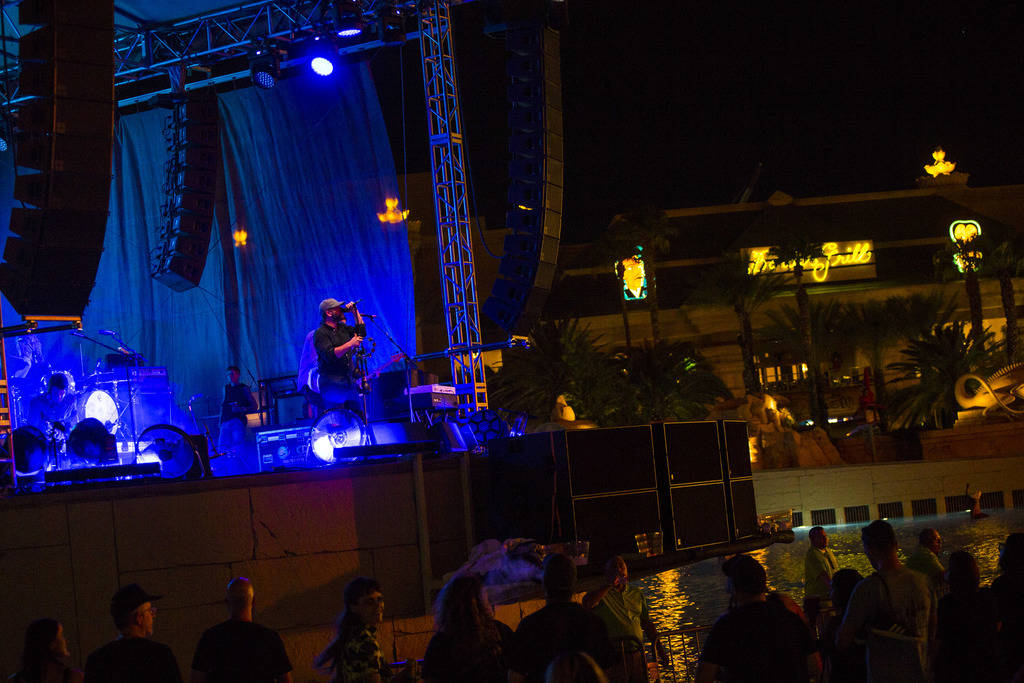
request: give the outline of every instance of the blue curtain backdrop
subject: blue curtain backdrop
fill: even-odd
[[[196,392],[219,400],[227,364],[240,365],[244,381],[295,374],[304,335],[319,324],[318,302],[324,298],[362,299],[361,309],[379,314],[376,322],[411,354],[415,352],[413,284],[405,224],[382,224],[375,215],[385,210],[385,197],[398,197],[392,156],[372,79],[366,65],[341,65],[331,79],[305,75],[284,80],[274,90],[242,89],[220,95],[222,170],[215,225],[201,287],[180,294],[149,278],[150,255],[157,245],[166,152],[162,129],[167,111],[153,110],[123,117],[117,122],[109,222],[98,278],[83,319],[84,331],[92,335],[99,329],[118,329],[127,343],[144,354],[149,365],[166,365],[180,404]],[[43,346],[53,365],[70,368],[79,379],[92,372],[106,351],[64,332],[42,336]],[[370,367],[385,365],[398,351],[373,323],[368,329],[377,346]],[[13,173],[9,153],[0,182],[2,222],[9,216]],[[239,227],[248,233],[247,245],[236,248],[232,234]],[[19,322],[5,301],[5,323]]]

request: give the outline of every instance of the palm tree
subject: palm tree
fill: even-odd
[[[868,357],[874,381],[876,402],[883,407],[881,415],[883,428],[886,422],[885,408],[888,404],[887,386],[883,361],[887,351],[901,342],[925,336],[937,325],[943,325],[951,320],[956,304],[955,299],[944,297],[940,291],[924,295],[893,296],[883,300],[872,300],[847,304],[843,318],[846,322],[847,332],[854,344]]]
[[[772,247],[769,252],[769,257],[781,264],[790,264],[796,284],[796,299],[799,315],[801,351],[808,365],[811,377],[810,393],[811,415],[816,425],[824,427],[827,423],[827,407],[824,400],[824,389],[818,359],[814,349],[811,327],[809,301],[803,277],[804,263],[810,260],[823,257],[822,243],[813,241],[799,234],[788,232],[778,246]]]
[[[624,377],[618,362],[597,348],[601,338],[592,334],[587,326],[573,319],[540,323],[530,334],[530,348],[506,351],[502,369],[487,380],[492,404],[528,413],[546,422],[560,395],[564,395],[579,417],[592,419],[602,425],[613,424],[622,418],[618,414],[623,408]]]
[[[965,373],[976,372],[987,375],[993,368],[994,352],[999,345],[990,345],[992,334],[987,331],[980,340],[972,333],[969,337],[964,333],[965,321],[959,321],[949,325],[935,327],[928,335],[910,342],[909,347],[901,351],[904,360],[889,364],[889,369],[903,373],[894,383],[915,382],[896,391],[892,394],[890,415],[892,426],[899,428],[910,428],[924,425],[939,428],[950,428],[955,421],[958,410],[954,389],[957,379]]]
[[[782,289],[784,277],[774,274],[750,275],[747,261],[737,254],[727,255],[722,262],[701,273],[699,286],[695,288],[694,295],[704,302],[731,306],[737,317],[740,329],[739,343],[743,361],[743,380],[746,393],[756,395],[760,394],[762,389],[754,361],[754,335],[751,321],[753,314],[774,297]]]
[[[670,341],[655,343],[644,342],[626,362],[626,372],[628,387],[627,403],[635,407],[633,423],[647,423],[652,421],[694,419],[706,417],[709,406],[719,399],[730,397],[730,393],[721,379],[714,374],[706,360],[688,343]]]
[[[978,272],[981,265],[979,245],[973,242],[952,242],[934,256],[934,261],[939,278],[944,281],[956,276],[963,276],[971,324],[971,335],[977,343],[983,343],[986,338],[983,320],[983,306]],[[958,263],[959,267],[954,267],[953,263]]]
[[[658,258],[668,253],[670,245],[670,239],[676,236],[677,230],[668,220],[664,212],[652,206],[646,206],[615,217],[609,227],[608,243],[621,246],[619,259],[634,253],[633,249],[638,246],[642,248],[647,282],[647,298],[651,322],[652,340],[656,346],[661,339],[658,313],[657,272],[656,262]]]
[[[1005,322],[1005,332],[1004,343],[1008,364],[1016,361],[1018,353],[1018,338],[1019,330],[1016,311],[1015,295],[1012,278],[1019,274],[1024,264],[1024,258],[1018,255],[1013,243],[1008,240],[1002,242],[990,252],[985,254],[981,264],[981,272],[996,278],[999,283]]]

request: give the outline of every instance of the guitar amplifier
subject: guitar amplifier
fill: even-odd
[[[261,430],[256,433],[256,441],[260,472],[269,472],[289,468],[307,468],[311,465],[309,444],[311,427],[306,425]]]

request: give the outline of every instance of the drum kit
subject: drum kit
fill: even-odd
[[[18,469],[20,476],[30,476],[43,470],[98,466],[118,460],[116,441],[134,441],[131,380],[125,372],[97,371],[78,381],[70,370],[54,370],[46,366],[49,371],[29,381],[12,382],[11,391],[16,420],[15,449],[23,453]],[[62,375],[68,384],[63,399],[52,403],[53,412],[64,417],[59,421],[47,422],[33,413],[31,406],[36,396],[47,396],[50,386],[50,376]]]

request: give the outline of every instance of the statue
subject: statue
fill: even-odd
[[[958,378],[954,387],[955,398],[962,408],[961,417],[969,417],[964,414],[972,410],[981,409],[981,416],[986,418],[997,415],[1013,420],[1021,419],[1024,415],[1024,363],[1014,363],[1004,367],[986,378],[973,373],[967,373]],[[969,388],[970,382],[977,383],[978,389]]]

